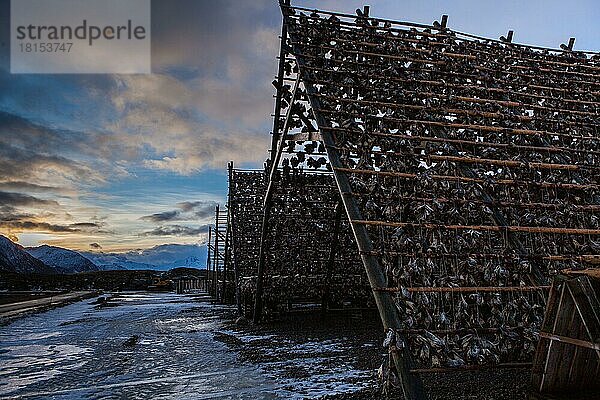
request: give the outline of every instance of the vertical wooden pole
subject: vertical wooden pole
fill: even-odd
[[[274,118],[272,132],[272,143],[270,153],[271,163],[275,158],[275,153],[279,139],[280,131],[279,127],[281,115],[281,97],[282,93],[280,89],[284,86],[284,79],[285,55],[286,53],[282,44],[280,48],[277,81],[277,90],[274,109]],[[282,23],[281,36],[281,44],[285,43],[287,35],[287,28],[284,22]],[[284,0],[284,5],[289,5],[291,0]]]
[[[214,288],[215,298],[218,302],[219,298],[218,287],[219,272],[218,270],[219,254],[218,250],[219,242],[219,205],[217,205],[215,209],[215,223],[214,246],[214,252],[213,256],[214,268],[214,277],[215,275]]]
[[[212,229],[211,225],[210,227],[209,225],[209,232],[207,248],[207,263],[206,267],[207,273],[207,279],[210,279],[209,283],[210,281],[211,283],[213,278],[214,280],[214,274],[211,278],[212,273],[211,254]],[[210,282],[207,287],[207,291],[210,295],[211,293],[211,289]]]
[[[230,197],[228,194],[227,203],[227,222],[225,240],[224,268],[223,279],[223,303],[227,302],[230,299],[226,298],[227,294],[227,285],[228,275],[231,271],[230,272],[229,266],[231,259],[230,249],[231,241],[231,202]],[[233,168],[233,163],[231,160],[228,164],[228,178],[230,182]]]
[[[321,307],[323,311],[326,311],[329,305],[331,294],[331,279],[339,242],[339,233],[341,224],[341,220],[344,209],[342,202],[341,201],[336,205],[335,212],[335,218],[334,225],[328,257],[325,269],[325,275]]]
[[[284,20],[282,23],[277,82],[277,91],[275,105],[272,135],[272,143],[270,151],[270,162],[271,176],[277,168],[279,149],[279,142],[283,140],[285,133],[283,129],[280,129],[281,109],[281,100],[284,77],[285,58],[286,52],[284,46],[287,39],[287,27]],[[266,257],[265,251],[267,228],[271,205],[270,190],[273,179],[269,179],[267,191],[265,195],[264,210],[261,232],[261,240],[259,252],[259,259],[253,317],[254,323],[258,323],[261,319],[263,307],[263,280]],[[290,6],[290,0],[281,0],[281,3]],[[291,101],[294,101],[293,95]]]
[[[264,204],[264,211],[261,229],[261,239],[259,251],[259,259],[257,275],[256,289],[253,316],[253,323],[259,323],[262,317],[263,305],[263,282],[266,260],[266,240],[268,228],[268,221],[270,213],[271,203],[270,199]]]
[[[228,201],[230,205],[229,208],[229,224],[231,231],[231,237],[230,242],[231,252],[235,252],[235,227],[233,221],[233,210],[231,207],[231,188],[234,183],[233,180],[233,174],[234,164],[231,160],[228,165],[228,171],[229,193]],[[243,312],[242,307],[242,302],[240,290],[240,280],[239,267],[237,263],[235,257],[230,253],[230,259],[233,264],[234,278],[235,301],[237,306],[238,314],[242,315]]]
[[[289,130],[293,106],[292,105],[296,98],[300,82],[300,75],[298,75],[292,93],[289,107],[288,107],[284,124],[279,140],[275,143],[276,148],[274,154],[272,151],[272,157],[265,195],[263,205],[263,216],[261,230],[261,238],[259,250],[259,259],[257,275],[256,289],[253,318],[253,323],[258,323],[262,317],[263,305],[263,282],[265,270],[268,226],[272,205],[272,199],[275,185],[274,181],[277,173],[277,168],[283,148],[285,136]]]

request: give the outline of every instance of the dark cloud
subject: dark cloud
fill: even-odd
[[[177,208],[178,207],[185,212],[193,212],[196,218],[200,219],[204,219],[214,215],[215,208],[218,203],[214,201],[196,201],[194,202],[182,202],[177,204]]]
[[[20,181],[10,181],[6,182],[0,182],[0,190],[21,191],[41,193],[50,192],[60,193],[67,192],[72,192],[69,189],[62,187],[33,184],[28,182]]]
[[[4,143],[0,138],[0,180],[9,182],[14,181],[23,181],[38,185],[45,181],[52,180],[64,183],[68,182],[81,184],[100,183],[105,180],[103,175],[83,164],[58,155],[50,155],[42,154],[26,149],[15,147],[8,143]],[[0,137],[4,134],[0,126]]]
[[[98,229],[102,227],[102,224],[91,222],[81,222],[83,223],[78,223],[70,224],[69,226],[74,228],[81,229]]]
[[[101,142],[108,142],[102,139],[99,134],[69,130],[61,130],[30,121],[25,117],[5,112],[0,110],[0,180],[7,182],[23,182],[41,187],[47,182],[87,184],[101,183],[105,181],[104,177],[111,169],[109,161],[103,154]],[[114,151],[116,157],[122,156],[123,144],[118,144],[109,148],[106,152]]]
[[[207,232],[209,225],[202,225],[198,227],[193,227],[178,225],[171,225],[167,226],[161,226],[156,228],[150,231],[144,232],[139,236],[194,236],[202,234]]]
[[[38,231],[58,233],[74,233],[81,232],[81,230],[68,225],[51,224],[46,222],[26,221],[12,220],[14,221],[0,221],[0,229],[16,230],[21,231]]]
[[[6,192],[0,191],[0,202],[3,206],[18,207],[42,207],[46,208],[51,207],[60,207],[58,201],[41,199],[29,195],[18,193]]]
[[[153,222],[163,222],[177,220],[179,219],[180,213],[179,211],[168,211],[166,212],[158,213],[141,217],[140,219],[143,220]]]
[[[194,208],[204,204],[206,203],[200,201],[192,202],[187,201],[185,202],[181,202],[177,204],[178,207],[185,212],[188,212],[193,210]]]
[[[173,221],[186,221],[198,219],[205,219],[214,215],[215,206],[219,203],[212,201],[193,201],[195,202],[185,201],[176,204],[178,210],[167,211],[141,217],[140,219],[146,221],[159,223]]]
[[[34,214],[21,212],[16,208],[9,205],[2,205],[0,208],[0,229],[10,232],[15,231],[38,231],[58,233],[73,233],[88,232],[92,231],[97,232],[101,232],[102,224],[96,223],[84,222],[68,224],[58,224],[45,221],[43,220],[54,215],[46,213],[38,215]]]
[[[98,250],[102,249],[102,246],[98,243],[90,243],[89,246],[90,248]]]
[[[4,206],[0,206],[0,223],[5,222],[16,221],[31,220],[35,218],[35,214],[25,213],[21,212],[15,208],[7,205],[2,205]]]

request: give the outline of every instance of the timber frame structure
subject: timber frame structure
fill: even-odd
[[[207,262],[208,278],[210,282],[208,289],[209,294],[215,298],[215,300],[221,303],[231,302],[234,295],[234,276],[230,266],[231,247],[230,243],[231,233],[231,224],[229,218],[229,212],[221,209],[219,205],[215,206],[215,214],[214,225],[209,226],[207,249]]]
[[[332,174],[301,171],[279,170],[276,175],[277,183],[273,192],[273,207],[269,216],[264,239],[265,268],[268,272],[264,278],[264,308],[268,318],[295,308],[305,309],[310,305],[326,310],[342,308],[363,308],[372,304],[368,283],[365,278],[361,262],[355,250],[355,245],[349,225],[343,217],[341,204]],[[237,282],[236,297],[240,313],[252,316],[254,308],[260,248],[264,214],[263,201],[266,188],[266,175],[264,171],[231,169],[229,185],[229,211],[231,223],[231,259]]]
[[[593,266],[600,252],[600,162],[600,55],[575,50],[573,37],[558,50],[514,44],[512,31],[496,41],[450,30],[447,15],[429,25],[373,18],[367,5],[355,15],[292,7],[288,0],[280,3],[283,19],[276,90],[271,150],[264,172],[229,169],[229,209],[233,268],[238,305],[258,323],[264,317],[265,299],[284,295],[274,288],[274,275],[292,264],[293,258],[310,265],[312,254],[296,233],[297,248],[282,239],[281,219],[327,220],[333,250],[319,267],[342,269],[354,261],[336,261],[336,248],[354,252],[360,260],[385,330],[387,347],[406,399],[427,398],[421,375],[485,369],[517,368],[530,371],[553,275],[562,270]],[[312,195],[318,211],[313,214],[289,203],[305,205]],[[348,284],[334,289],[328,275],[324,287],[347,292]],[[315,283],[297,280],[300,291]],[[351,237],[339,239],[338,232],[351,232]]]
[[[541,394],[563,393],[568,392],[572,394],[585,389],[588,396],[597,391],[600,386],[600,345],[600,303],[598,297],[600,286],[600,268],[574,271],[565,271],[555,278],[548,300],[544,321],[539,334],[540,338],[532,369],[532,381],[535,391]]]

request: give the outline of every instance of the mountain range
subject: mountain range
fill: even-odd
[[[167,270],[180,267],[204,269],[207,251],[206,245],[189,245],[171,244],[156,246],[152,248],[130,251],[122,253],[98,252],[79,252],[59,247],[46,245],[26,248],[0,235],[0,272],[35,273],[74,273],[104,270]]]
[[[43,245],[43,246],[26,248],[27,253],[43,262],[47,265],[53,268],[58,272],[63,273],[74,273],[96,271],[102,269],[87,258],[75,251],[53,246]]]
[[[5,272],[30,273],[56,273],[56,270],[46,264],[28,253],[25,248],[13,242],[0,234],[0,271]]]
[[[98,252],[82,252],[81,254],[93,261],[94,263],[102,268],[119,266],[125,269],[142,269],[167,270],[178,267],[186,267],[204,269],[207,255],[207,249],[206,245],[195,245],[165,244],[146,249],[133,250],[122,253]]]

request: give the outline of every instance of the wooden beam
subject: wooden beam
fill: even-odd
[[[367,230],[364,225],[353,223],[354,221],[363,219],[357,202],[351,194],[352,189],[347,175],[339,170],[342,166],[340,156],[335,148],[335,142],[330,132],[322,130],[321,134],[328,156],[329,161],[334,171],[334,176],[339,190],[342,195],[343,203],[354,234],[369,281],[372,288],[383,287],[387,286],[387,280],[376,257],[367,254],[374,249]],[[418,400],[425,399],[423,385],[419,376],[409,374],[412,364],[410,350],[406,344],[401,351],[392,351],[391,355],[394,362],[404,395],[407,400]],[[380,292],[373,290],[374,298],[385,330],[391,329],[396,330],[402,327],[395,303],[388,292]],[[325,119],[321,112],[321,107],[318,99],[314,94],[318,92],[312,84],[305,82],[306,90],[318,127],[327,126]],[[297,59],[300,75],[305,65],[302,59]],[[405,338],[400,335],[400,340],[407,343]],[[286,16],[284,23],[288,23]]]
[[[327,259],[325,269],[326,269],[325,278],[323,289],[322,302],[321,306],[323,311],[326,311],[329,305],[331,296],[331,286],[330,288],[332,274],[339,242],[339,237],[341,224],[341,220],[344,209],[343,203],[341,201],[336,205],[335,212],[335,220]]]
[[[594,184],[576,184],[564,183],[544,182],[522,181],[511,179],[500,179],[488,182],[483,179],[460,176],[442,175],[433,174],[429,176],[436,180],[442,180],[456,182],[487,183],[503,185],[513,185],[536,186],[547,188],[557,188],[583,190],[596,189],[600,189],[600,185]],[[389,171],[381,171],[358,169],[339,167],[338,170],[350,174],[356,174],[382,176],[396,177],[400,178],[413,179],[417,178],[418,174]]]
[[[218,267],[219,257],[218,246],[219,239],[218,235],[219,229],[219,217],[218,219],[219,211],[219,205],[216,205],[215,210],[215,225],[214,244],[213,262],[214,268],[214,279],[213,286],[214,294],[216,301],[219,301],[218,274],[219,275]]]
[[[208,278],[211,274],[212,270],[211,255],[211,250],[212,230],[212,226],[209,226],[209,232],[207,250],[207,262],[206,267],[208,272],[207,276]],[[206,289],[208,289],[207,291],[212,294],[212,285],[211,285]],[[214,274],[210,279],[214,280]]]
[[[263,305],[263,285],[266,263],[266,252],[268,228],[269,221],[272,205],[272,197],[275,186],[274,182],[278,165],[284,145],[284,138],[288,131],[292,117],[293,106],[300,83],[300,74],[298,74],[285,119],[283,130],[279,139],[276,143],[276,153],[272,153],[270,171],[265,195],[263,205],[263,216],[261,230],[259,253],[259,259],[253,317],[253,323],[259,323],[262,317]]]
[[[550,290],[550,286],[499,286],[495,287],[487,286],[482,286],[480,287],[409,287],[405,288],[391,287],[381,287],[375,288],[372,290],[383,292],[402,292],[404,289],[410,293],[460,293],[493,292],[511,292],[542,291]]]
[[[540,331],[539,334],[540,337],[543,338],[580,347],[582,347],[598,351],[600,351],[600,343],[596,343],[588,341],[564,336]]]
[[[547,227],[525,226],[510,226],[488,225],[454,225],[432,224],[422,224],[398,222],[377,221],[367,220],[362,220],[353,222],[364,225],[392,227],[410,227],[432,229],[465,230],[508,232],[544,233],[582,235],[600,235],[600,229],[564,228],[566,227]]]
[[[284,45],[287,37],[287,25],[282,22],[280,45],[277,81],[277,90],[274,111],[274,115],[272,132],[272,140],[270,154],[271,159],[273,159],[276,147],[276,143],[280,140],[279,131],[279,122],[281,115],[281,110],[282,92],[280,89],[284,86],[285,57],[286,53]],[[288,6],[290,5],[290,0],[283,0],[284,4]]]

